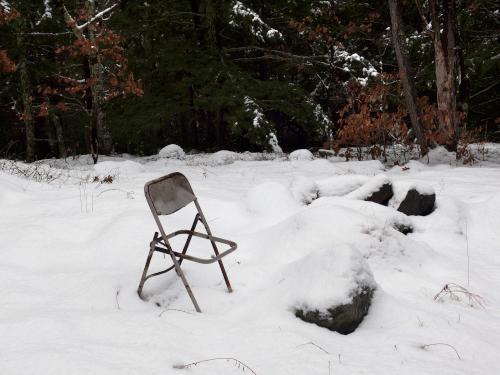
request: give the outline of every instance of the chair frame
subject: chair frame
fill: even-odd
[[[174,269],[181,280],[197,312],[202,312],[196,299],[181,267],[183,260],[191,261],[202,264],[210,264],[216,262],[219,264],[228,292],[232,292],[232,288],[222,261],[223,257],[231,253],[237,249],[237,244],[232,241],[218,237],[213,236],[197,198],[192,190],[187,178],[179,172],[175,172],[146,183],[144,188],[146,199],[150,208],[159,231],[154,233],[153,239],[150,243],[149,251],[138,289],[137,291],[141,299],[144,299],[142,293],[145,282],[150,278],[156,276],[166,273]],[[176,178],[183,178],[192,195],[188,202],[181,202],[182,207],[176,209],[172,212],[166,213],[159,213],[150,191],[150,187],[175,177]],[[159,217],[161,215],[169,215],[186,206],[194,202],[197,212],[190,230],[185,229],[166,234]],[[209,258],[201,258],[188,255],[187,253],[191,240],[193,236],[210,240],[214,254],[216,255]],[[152,257],[155,252],[159,252],[170,256],[173,263],[173,265],[162,271],[156,272],[149,275],[147,274]],[[181,252],[174,251],[169,241],[172,238],[179,235],[187,235],[186,241]],[[195,231],[196,227],[199,222],[202,222],[207,234]],[[230,249],[220,253],[216,243],[228,245]]]

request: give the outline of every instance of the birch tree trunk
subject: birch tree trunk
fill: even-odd
[[[417,97],[412,66],[407,54],[406,45],[401,29],[402,21],[398,0],[388,0],[390,12],[392,39],[393,45],[397,60],[399,69],[399,74],[403,87],[405,101],[412,127],[414,133],[420,146],[421,155],[427,154],[427,145],[423,130],[420,121],[420,116],[417,104]]]

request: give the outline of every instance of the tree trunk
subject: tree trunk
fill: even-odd
[[[439,12],[437,0],[430,0],[429,4],[431,12],[432,31],[432,35],[435,57],[436,85],[437,89],[437,102],[439,114],[439,122],[441,130],[445,133],[447,138],[446,147],[451,151],[456,151],[457,143],[458,118],[456,100],[456,46],[455,42],[456,24],[456,13],[455,15],[456,4],[456,0],[442,0],[442,26],[439,17]]]
[[[24,41],[21,30],[20,30],[17,37],[17,41],[18,47],[21,52],[18,67],[20,77],[22,101],[23,105],[23,120],[25,129],[26,141],[26,152],[25,157],[26,161],[30,162],[34,161],[35,153],[35,136],[33,116],[31,97],[31,84],[27,68],[27,64],[26,49],[24,45]],[[23,19],[21,22],[25,22]]]
[[[65,158],[67,157],[67,153],[64,140],[63,131],[60,118],[57,114],[53,113],[50,114],[51,121],[54,127],[56,135],[56,139],[59,157],[61,158]]]
[[[427,152],[427,145],[423,130],[420,121],[420,116],[417,104],[417,97],[412,67],[406,51],[406,47],[401,30],[401,15],[398,0],[388,0],[389,5],[391,22],[392,40],[399,68],[399,73],[403,87],[405,101],[413,130],[421,149],[421,155],[425,155]]]

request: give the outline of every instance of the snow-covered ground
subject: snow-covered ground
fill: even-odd
[[[402,167],[387,168],[377,161],[343,162],[339,159],[289,160],[285,157],[226,153],[215,155],[187,156],[182,160],[163,158],[104,158],[94,168],[87,157],[69,161],[51,161],[53,173],[60,173],[49,183],[37,182],[0,171],[0,374],[234,374],[243,372],[233,361],[215,360],[180,370],[181,364],[213,358],[238,358],[260,375],[303,374],[500,374],[500,159],[472,167],[460,167],[443,164],[442,153],[430,165],[413,161]],[[239,250],[223,259],[235,292],[227,293],[217,265],[202,265],[186,262],[182,264],[203,312],[196,313],[179,279],[172,273],[149,280],[144,288],[149,302],[139,300],[136,291],[155,226],[143,194],[145,181],[179,170],[189,178],[215,235],[237,241]],[[335,277],[328,277],[329,264],[335,270],[335,256],[344,248],[355,248],[367,262],[378,286],[370,311],[355,333],[345,336],[302,321],[294,316],[292,308],[297,298],[336,298]],[[406,217],[394,210],[408,186],[430,184],[437,194],[437,209],[427,217]],[[350,192],[381,173],[394,184],[396,194],[388,207],[358,200]],[[484,306],[470,306],[469,298],[433,300],[446,283],[456,283],[484,298]],[[166,230],[190,227],[194,211],[190,206],[165,219]],[[405,236],[391,227],[394,222],[408,222],[415,232]],[[194,241],[194,254],[209,256],[211,250],[201,241]],[[159,270],[169,262],[160,255],[155,256],[152,270]],[[91,181],[109,175],[114,176],[112,185]]]

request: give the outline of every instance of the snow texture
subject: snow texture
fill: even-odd
[[[179,146],[175,144],[169,144],[163,148],[159,151],[158,156],[161,158],[167,158],[184,159],[185,157],[185,153],[183,149]]]
[[[213,154],[209,157],[209,164],[213,166],[219,166],[231,164],[238,158],[238,155],[234,152],[225,150],[221,150]]]
[[[294,150],[289,156],[289,159],[293,161],[309,161],[314,159],[314,156],[309,150],[305,149]]]
[[[317,185],[314,181],[303,176],[298,176],[293,179],[290,185],[290,189],[295,199],[304,204],[310,204],[311,202],[319,197],[319,189]]]

